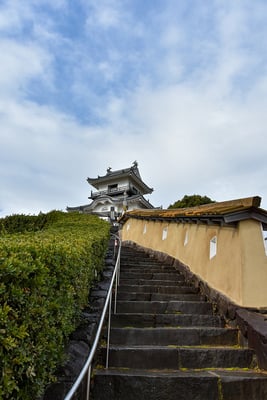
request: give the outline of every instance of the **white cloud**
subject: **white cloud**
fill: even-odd
[[[202,87],[191,87],[184,84],[162,89],[153,90],[145,88],[128,97],[125,103],[113,101],[114,108],[108,109],[114,132],[117,125],[125,127],[128,132],[126,136],[121,135],[117,144],[118,152],[114,154],[114,161],[119,168],[115,154],[120,154],[121,165],[129,160],[137,158],[140,162],[142,170],[150,179],[150,184],[156,188],[154,196],[155,202],[168,206],[170,202],[174,201],[185,194],[195,193],[206,194],[217,200],[254,195],[264,195],[266,191],[265,185],[266,165],[265,158],[267,147],[265,140],[266,108],[267,104],[260,98],[255,102],[255,97],[251,98],[248,93],[246,104],[239,99],[214,96],[213,88],[203,93]],[[114,111],[115,109],[118,116],[114,120]],[[114,142],[120,136],[114,135]]]
[[[1,137],[1,160],[0,164],[1,182],[1,207],[5,213],[24,211],[29,213],[56,208],[64,209],[69,201],[79,201],[80,196],[77,195],[77,187],[83,180],[80,190],[85,195],[86,184],[85,179],[87,172],[86,165],[90,171],[92,148],[96,140],[94,133],[83,128],[73,121],[46,108],[42,109],[30,104],[14,105],[8,109],[9,114],[6,123],[2,125],[3,131],[8,133]]]
[[[123,9],[118,1],[114,0],[101,0],[97,2],[93,1],[87,1],[84,3],[89,9],[87,20],[87,26],[89,29],[93,26],[97,26],[98,28],[102,28],[107,29],[117,27],[123,23],[123,19],[124,13]]]
[[[182,29],[178,26],[177,25],[173,25],[169,26],[167,24],[165,32],[163,32],[161,39],[161,44],[167,48],[180,46],[183,42],[185,39],[184,33]]]
[[[22,28],[24,21],[32,18],[32,13],[30,9],[27,4],[23,4],[19,1],[14,0],[12,1],[3,1],[0,7],[0,32],[8,31],[12,29],[13,34],[19,32]]]
[[[148,10],[148,3],[142,3],[139,14],[131,8],[131,2],[103,1],[79,1],[79,5],[88,13],[81,17],[80,37],[61,30],[54,14],[43,14],[38,1],[32,0],[23,11],[21,2],[6,2],[0,27],[4,33],[0,41],[1,62],[0,69],[0,171],[1,189],[0,208],[3,214],[15,212],[31,213],[87,203],[90,190],[85,177],[104,174],[108,165],[114,169],[126,167],[137,159],[143,179],[156,190],[150,197],[152,204],[167,206],[185,194],[198,193],[219,200],[256,195],[263,196],[263,207],[267,204],[266,171],[266,143],[265,139],[267,86],[266,55],[263,50],[267,32],[263,15],[267,16],[267,10],[263,3],[252,7],[249,2],[230,2],[212,1],[211,7],[205,6],[189,11],[189,2],[170,2],[160,10],[155,6]],[[68,3],[62,0],[54,3],[54,13],[61,8],[68,19]],[[36,91],[32,97],[32,83],[45,92],[41,102]],[[17,36],[30,21],[29,35]],[[88,114],[89,118],[80,118],[81,109]],[[16,25],[14,35],[9,34]]]
[[[16,43],[9,39],[2,39],[0,42],[1,61],[0,68],[0,78],[1,96],[10,94],[14,95],[23,90],[27,90],[26,86],[32,78],[38,77],[45,80],[48,75],[47,70],[49,71],[50,61],[51,63],[50,57],[47,53],[33,43]]]

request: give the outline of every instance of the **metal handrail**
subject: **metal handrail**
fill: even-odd
[[[91,368],[94,356],[95,355],[105,319],[108,306],[109,306],[108,327],[107,344],[106,367],[108,369],[108,363],[110,332],[111,315],[112,295],[113,286],[115,280],[115,292],[114,313],[116,313],[117,287],[119,284],[120,257],[121,249],[121,240],[119,236],[112,234],[115,239],[114,248],[114,255],[116,247],[118,248],[117,256],[115,266],[104,306],[102,312],[98,327],[94,341],[91,349],[87,359],[79,375],[71,388],[63,400],[71,400],[73,396],[76,392],[87,372],[87,385],[86,400],[89,400],[90,388]],[[117,242],[118,246],[115,246]]]

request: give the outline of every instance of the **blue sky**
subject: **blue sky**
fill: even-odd
[[[90,187],[85,178],[104,174],[110,165],[114,170],[128,167],[137,159],[142,177],[155,190],[149,199],[156,206],[166,207],[186,194],[202,194],[218,201],[255,195],[262,196],[262,207],[267,208],[266,164],[267,148],[266,136],[267,116],[267,2],[263,0],[79,0],[61,0],[0,0],[0,199],[0,216],[16,213],[35,213],[89,203]]]

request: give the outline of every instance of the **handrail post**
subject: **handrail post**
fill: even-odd
[[[91,363],[88,368],[87,379],[87,387],[86,396],[86,400],[89,400],[90,392],[90,388],[91,372]]]

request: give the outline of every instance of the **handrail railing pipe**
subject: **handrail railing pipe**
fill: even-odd
[[[114,309],[113,311],[115,315],[117,312],[117,295],[120,277],[120,261],[121,243],[121,239],[117,236],[115,235],[113,236],[116,236],[114,242],[114,255],[115,257],[117,253],[117,263],[118,263],[117,267],[115,288],[114,299]]]
[[[105,302],[100,319],[98,327],[93,344],[87,359],[79,375],[71,388],[63,400],[71,400],[74,395],[77,391],[80,385],[86,374],[87,374],[87,379],[86,400],[89,400],[90,390],[91,369],[94,356],[97,349],[105,319],[108,307],[109,307],[107,341],[106,369],[108,368],[109,354],[110,330],[112,307],[112,296],[113,286],[115,282],[115,293],[114,310],[116,309],[117,287],[119,283],[118,274],[120,266],[121,240],[119,236],[112,234],[111,236],[117,240],[117,246],[118,248],[116,261],[109,288]]]

